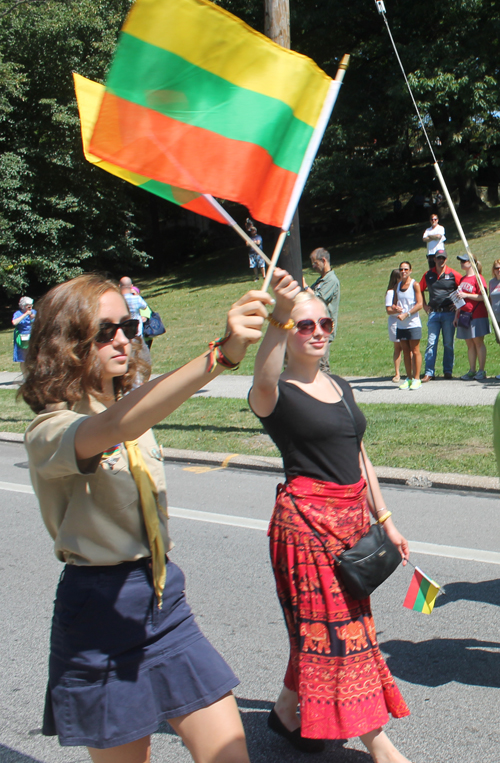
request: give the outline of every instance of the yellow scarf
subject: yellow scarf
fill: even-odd
[[[159,610],[162,606],[162,598],[166,580],[166,567],[164,542],[160,530],[160,524],[158,515],[157,494],[154,482],[145,463],[137,441],[126,441],[124,444],[127,451],[130,471],[138,489],[145,524],[152,557],[152,567],[153,583]]]

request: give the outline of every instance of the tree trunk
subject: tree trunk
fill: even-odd
[[[458,187],[460,199],[459,206],[459,211],[462,213],[472,211],[476,211],[485,206],[480,197],[477,191],[477,187],[475,179],[469,178],[458,178]]]
[[[265,6],[265,35],[284,48],[290,49],[291,44],[290,33],[290,19],[289,0],[264,0]],[[290,234],[287,238],[279,261],[281,266],[289,272],[302,285],[302,258],[298,209],[294,216],[290,230]]]
[[[289,49],[291,44],[290,37],[290,23],[289,0],[265,0],[265,34],[278,44]]]
[[[495,206],[500,204],[499,191],[499,187],[498,182],[488,184],[487,191],[487,195],[489,205]]]

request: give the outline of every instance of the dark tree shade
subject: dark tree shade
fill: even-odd
[[[115,269],[148,264],[148,252],[160,261],[167,245],[179,252],[178,242],[191,241],[185,227],[186,213],[90,166],[83,157],[71,74],[73,70],[103,83],[123,20],[131,0],[27,0],[23,4],[0,0],[0,280],[7,293],[18,293],[38,281],[47,286],[88,268]],[[311,57],[333,77],[342,54],[351,52],[351,64],[300,204],[301,224],[326,226],[343,219],[356,229],[377,224],[387,213],[387,200],[403,194],[421,194],[437,188],[430,155],[382,20],[371,0],[290,0],[292,48]],[[490,201],[497,201],[500,176],[500,96],[499,88],[500,4],[495,0],[386,0],[387,17],[450,190],[457,192],[462,210],[479,205],[476,183],[488,186]],[[263,32],[264,0],[217,0],[219,4]],[[210,224],[207,232],[217,233],[217,224]]]
[[[2,90],[0,101],[0,272],[3,288],[10,293],[17,293],[37,282],[50,285],[90,268],[106,269],[113,263],[145,262],[148,256],[137,247],[135,204],[132,191],[126,184],[89,165],[83,157],[78,116],[72,81],[72,70],[102,82],[114,48],[118,31],[129,6],[128,0],[77,1],[51,0],[43,5],[23,4],[0,19],[0,83]]]

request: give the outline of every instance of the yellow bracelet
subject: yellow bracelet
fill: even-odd
[[[392,516],[392,512],[390,511],[385,511],[387,512],[383,514],[382,517],[378,518],[377,523],[382,524],[391,516]]]
[[[274,327],[284,330],[289,330],[295,327],[295,322],[290,317],[287,322],[283,324],[277,321],[273,316],[273,314],[268,314],[267,319],[270,323]]]

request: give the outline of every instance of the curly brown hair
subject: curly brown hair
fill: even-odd
[[[94,340],[99,328],[99,304],[102,296],[110,290],[122,295],[116,283],[99,274],[83,274],[53,288],[39,301],[25,362],[25,380],[18,392],[35,413],[39,413],[49,404],[67,402],[70,407],[87,395],[102,393],[101,365]],[[140,340],[134,338],[127,373],[114,379],[116,394],[124,394],[130,390],[138,375],[141,380],[149,378],[150,368],[139,356],[141,345]]]

